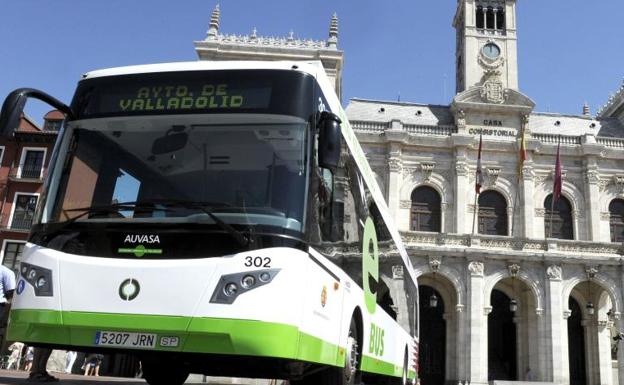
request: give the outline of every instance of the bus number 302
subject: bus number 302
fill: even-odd
[[[269,257],[254,257],[248,256],[246,257],[245,258],[245,266],[248,267],[263,267],[270,268],[271,258]]]

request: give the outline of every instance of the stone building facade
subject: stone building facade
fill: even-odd
[[[404,238],[419,280],[420,294],[420,371],[422,384],[484,384],[493,380],[538,381],[562,384],[624,384],[624,348],[617,349],[624,326],[624,268],[624,85],[594,117],[585,105],[579,115],[535,112],[535,103],[518,89],[516,0],[458,0],[453,24],[457,31],[457,92],[450,105],[439,105],[356,99],[350,100],[346,110]],[[321,59],[340,93],[343,53],[338,48],[338,18],[332,19],[328,41],[315,42],[288,38],[260,38],[255,31],[248,37],[219,34],[220,11],[214,10],[207,39],[195,44],[200,59]],[[555,161],[559,152],[562,165],[562,197],[552,206]],[[485,179],[480,195],[476,193],[475,180],[480,140],[482,136],[482,166]],[[520,160],[523,139],[527,158]]]

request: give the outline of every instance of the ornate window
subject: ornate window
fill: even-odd
[[[479,194],[478,207],[478,231],[480,234],[493,235],[508,235],[508,224],[507,203],[504,197],[496,191],[489,190]]]
[[[624,242],[624,200],[620,199],[615,199],[609,204],[611,242]]]
[[[573,233],[572,207],[568,199],[562,196],[558,199],[554,207],[554,210],[551,211],[552,198],[552,194],[549,194],[544,202],[545,214],[544,222],[545,224],[545,235],[550,238],[567,239],[574,240]],[[552,221],[552,233],[550,231]]]
[[[411,212],[410,231],[418,231],[441,232],[441,200],[440,196],[436,190],[427,186],[422,186],[415,189],[411,195]]]

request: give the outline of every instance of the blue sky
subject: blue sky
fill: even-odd
[[[81,73],[94,69],[142,63],[197,60],[192,41],[205,39],[211,11],[217,2],[212,0],[111,0],[101,1],[69,0],[3,0],[0,12],[0,98],[13,89],[26,86],[40,88],[68,103]],[[353,97],[389,100],[396,100],[400,93],[402,101],[439,104],[448,104],[454,94],[454,68],[455,32],[451,25],[456,3],[452,0],[427,2],[411,0],[395,0],[383,3],[366,0],[291,0],[287,1],[221,0],[221,33],[247,34],[256,26],[260,35],[286,36],[291,28],[299,38],[326,39],[331,15],[336,11],[340,20],[339,47],[345,51],[344,102]],[[580,114],[583,103],[588,101],[593,114],[622,83],[624,75],[624,43],[621,38],[621,16],[624,12],[624,2],[620,0],[602,0],[596,3],[579,0],[518,1],[519,66],[520,89],[537,103],[536,110]],[[29,105],[29,114],[38,115],[46,111],[47,106]]]

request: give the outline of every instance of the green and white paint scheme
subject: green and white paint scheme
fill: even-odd
[[[15,296],[8,333],[8,340],[87,349],[94,346],[96,333],[102,331],[156,334],[156,344],[150,349],[159,351],[206,353],[282,358],[344,367],[349,328],[353,314],[359,311],[362,319],[362,353],[360,370],[400,378],[404,372],[406,348],[408,352],[409,377],[415,379],[414,361],[416,336],[412,336],[376,304],[376,294],[369,286],[368,275],[374,280],[380,280],[378,241],[373,222],[369,217],[365,223],[362,262],[363,282],[354,282],[343,270],[312,247],[307,252],[288,248],[271,248],[213,258],[182,259],[176,260],[140,258],[149,253],[161,253],[160,248],[135,247],[119,249],[119,253],[129,253],[137,257],[120,259],[78,256],[27,243],[23,255],[23,261],[52,271],[53,296],[35,296],[35,288],[27,283],[22,292]],[[411,264],[368,163],[329,80],[319,62],[208,62],[204,61],[118,68],[90,73],[86,77],[93,77],[135,73],[235,69],[270,69],[305,72],[316,79],[327,101],[329,109],[341,118],[343,138],[351,151],[404,262],[406,278],[416,281]],[[210,299],[221,276],[259,269],[246,266],[246,259],[250,256],[271,259],[271,268],[280,270],[271,282],[237,297],[233,304],[215,303]],[[133,298],[125,291],[120,295],[120,285],[129,279],[136,280],[141,292]],[[326,288],[326,301],[320,301],[322,288]]]

